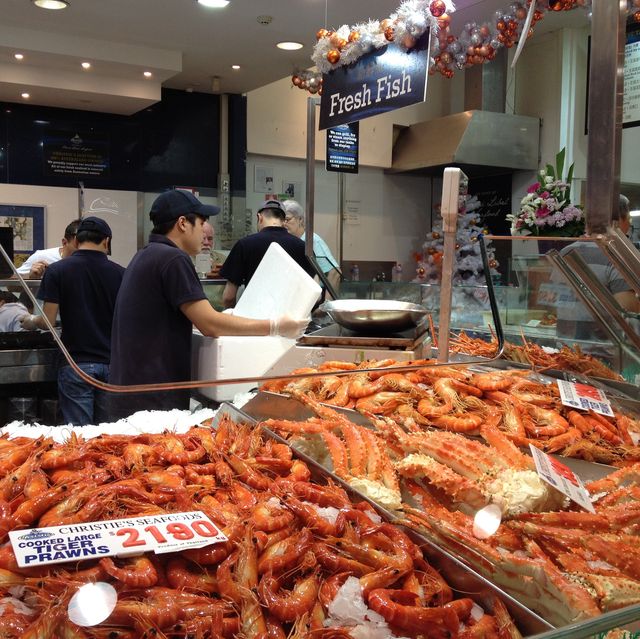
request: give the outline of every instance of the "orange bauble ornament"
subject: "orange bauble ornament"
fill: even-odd
[[[348,41],[351,42],[355,42],[359,40],[361,36],[359,32],[357,31],[351,31],[348,37]]]
[[[450,18],[448,14],[445,13],[437,19],[438,25],[440,29],[446,29],[449,27],[450,23]]]
[[[338,49],[341,48],[340,45],[342,43],[346,44],[346,42],[339,34],[335,33],[330,37],[330,41],[333,47]]]
[[[383,34],[385,30],[392,26],[393,23],[391,19],[388,18],[383,20],[380,23],[380,29]]]
[[[328,33],[327,29],[322,28],[317,31],[316,36],[317,40],[319,40],[327,36],[329,32]]]
[[[330,50],[326,55],[327,61],[332,64],[336,64],[340,59],[341,55],[339,51],[334,49],[335,50]]]
[[[388,27],[384,29],[384,35],[386,40],[390,42],[394,40],[395,31],[392,27]]]
[[[432,258],[435,265],[440,265],[442,261],[443,257],[443,253],[441,252],[437,252],[433,254]]]
[[[302,81],[300,77],[296,75],[295,74],[292,78],[292,82],[295,86],[299,87]]]
[[[640,11],[635,11],[633,15],[633,20],[636,22],[640,23]]]

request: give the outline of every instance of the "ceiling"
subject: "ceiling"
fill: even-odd
[[[400,0],[234,0],[224,9],[206,9],[193,0],[70,0],[70,7],[61,11],[41,10],[29,0],[3,0],[0,30],[0,101],[19,102],[24,91],[30,94],[29,102],[34,104],[126,114],[131,114],[159,100],[161,87],[201,92],[243,93],[290,75],[295,68],[308,68],[317,30],[326,24],[329,28],[388,16],[400,4]],[[458,9],[452,17],[452,31],[457,34],[466,22],[490,20],[494,12],[510,5],[507,0],[456,0]],[[566,15],[550,14],[537,28],[557,28],[569,20],[585,22],[584,12],[578,10]],[[282,51],[274,46],[281,40],[300,41],[304,46],[300,51]],[[270,24],[260,24],[257,16],[272,16]],[[80,67],[81,60],[93,65],[87,72]],[[14,59],[16,51],[25,54],[21,63]],[[152,78],[143,78],[144,70],[152,72]],[[242,66],[237,72],[230,68],[234,63]]]

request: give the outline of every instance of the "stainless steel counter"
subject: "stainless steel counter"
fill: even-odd
[[[48,382],[56,380],[58,350],[54,348],[43,348],[39,349],[21,349],[0,351],[0,384],[32,383],[39,382]]]

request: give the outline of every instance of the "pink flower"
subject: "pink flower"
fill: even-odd
[[[537,182],[528,187],[527,189],[527,193],[534,193],[540,188],[540,184],[541,183]]]
[[[536,217],[538,218],[542,218],[548,216],[550,212],[548,208],[545,206],[540,207],[536,212]]]
[[[549,194],[550,195],[548,191],[544,191],[541,195],[542,198],[545,199],[549,198]]]

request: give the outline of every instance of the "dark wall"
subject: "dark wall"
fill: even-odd
[[[162,101],[131,116],[125,116],[0,102],[0,182],[19,184],[74,187],[81,181],[89,188],[153,191],[176,185],[216,190],[219,165],[219,96],[164,89],[162,93]],[[230,96],[230,168],[234,191],[244,190],[246,143],[246,101],[240,96]],[[66,151],[73,144],[83,148],[79,151],[72,149],[73,159],[67,163],[54,161],[70,156]],[[85,166],[78,159],[83,152],[88,159]]]

